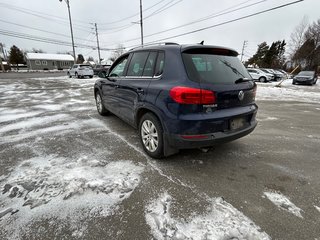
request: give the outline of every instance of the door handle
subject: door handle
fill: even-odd
[[[144,90],[140,88],[138,88],[137,91],[138,94],[143,94],[144,92]]]

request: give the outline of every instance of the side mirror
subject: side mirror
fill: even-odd
[[[107,78],[107,75],[105,71],[100,71],[98,74],[99,77],[102,78]]]

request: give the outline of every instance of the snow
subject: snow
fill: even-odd
[[[38,126],[42,126],[46,124],[58,121],[60,121],[64,120],[70,116],[67,114],[56,114],[58,115],[46,116],[26,119],[26,120],[6,125],[0,129],[0,134],[1,134],[15,130],[30,128],[32,128]]]
[[[143,167],[136,165],[130,161],[112,161],[108,162],[97,159],[92,159],[86,156],[75,159],[65,158],[52,155],[36,157],[26,160],[14,169],[12,173],[6,178],[6,182],[1,189],[9,189],[0,196],[0,202],[2,202],[2,208],[9,209],[13,209],[10,211],[19,211],[13,215],[8,214],[2,217],[0,223],[0,227],[6,231],[10,239],[18,239],[37,220],[55,218],[67,224],[71,216],[73,224],[74,235],[78,236],[83,234],[86,230],[86,224],[92,217],[107,216],[111,215],[117,209],[117,205],[130,196],[133,191],[139,184],[140,180],[140,176],[143,171]]]
[[[301,212],[302,210],[293,204],[289,199],[289,198],[280,193],[276,192],[264,192],[263,194],[274,204],[279,208],[288,212],[300,218],[304,218],[303,217],[301,214]]]
[[[258,239],[262,240],[271,238],[257,226],[248,218],[230,204],[225,201],[221,198],[216,198],[211,200],[211,206],[206,214],[198,215],[191,217],[187,220],[172,218],[170,211],[173,199],[168,193],[164,193],[160,198],[153,201],[146,207],[146,220],[150,227],[154,238],[159,240],[172,239],[191,239],[195,240],[210,239],[222,240],[223,239],[242,239],[253,240]]]
[[[257,83],[258,86],[256,96],[257,101],[262,100],[266,100],[291,101],[295,101],[313,103],[320,103],[320,84],[318,81],[316,85],[311,86],[297,85],[292,85],[292,79],[286,79],[281,85],[281,87],[275,87],[280,82],[262,83]]]
[[[35,116],[40,114],[43,113],[39,111],[27,112],[24,110],[13,110],[9,109],[7,110],[0,110],[1,115],[0,116],[0,123],[2,122],[6,122],[16,120],[23,118],[26,118]]]
[[[320,207],[317,206],[313,206],[319,211],[320,213]]]
[[[74,57],[68,54],[56,54],[38,53],[26,53],[26,58],[29,60],[54,60],[59,61],[74,61]]]

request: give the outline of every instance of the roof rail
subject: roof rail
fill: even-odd
[[[144,44],[142,47],[141,45],[130,49],[129,51],[140,48],[152,46],[167,45],[179,45],[178,43],[170,42],[157,42],[159,43],[154,43]]]

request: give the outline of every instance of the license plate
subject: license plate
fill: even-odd
[[[245,119],[243,118],[235,118],[237,119],[232,119],[230,122],[230,129],[233,130],[239,129],[244,127],[245,125]]]

